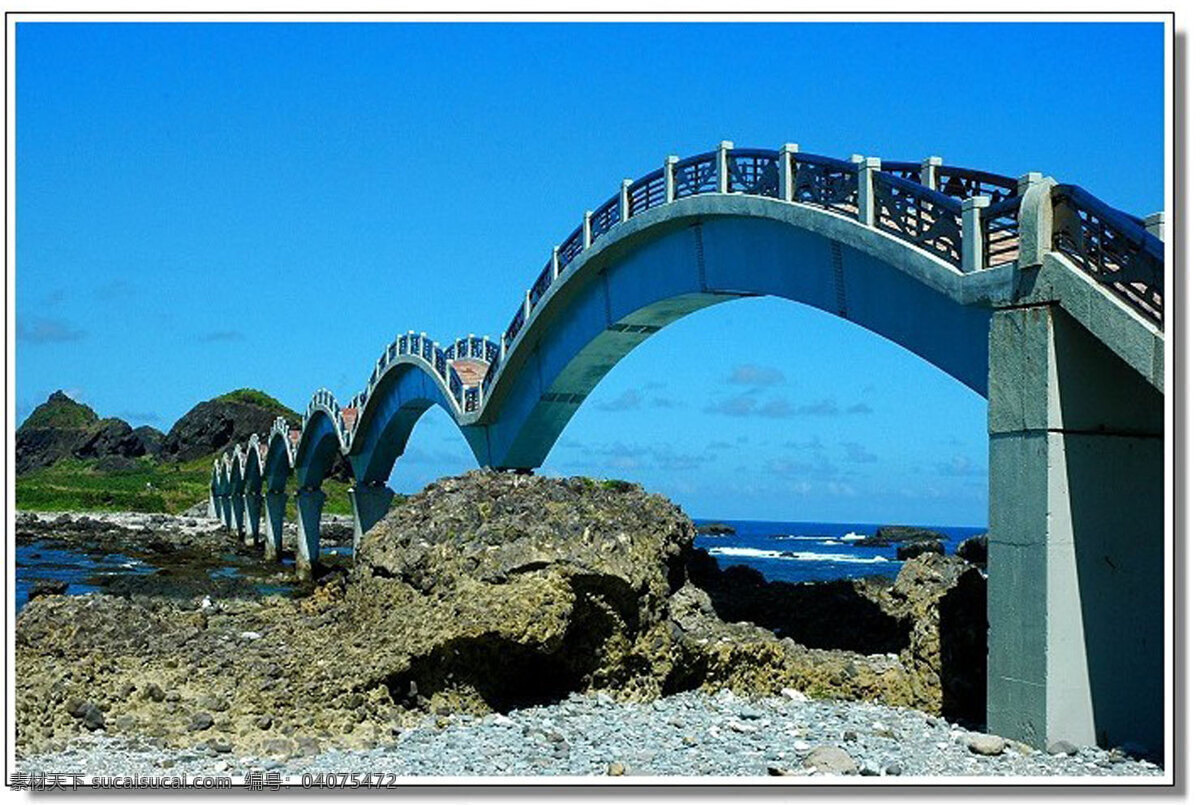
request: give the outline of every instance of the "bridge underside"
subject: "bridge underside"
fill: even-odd
[[[578,277],[551,298],[552,305],[530,324],[524,362],[505,368],[505,386],[494,391],[504,399],[487,425],[465,428],[486,431],[487,450],[480,463],[503,468],[539,467],[561,432],[588,394],[616,363],[639,344],[670,323],[703,307],[747,296],[773,295],[811,305],[870,329],[928,360],[981,394],[986,393],[988,307],[965,306],[865,252],[817,234],[779,221],[736,217],[701,219],[623,248],[608,250],[581,268],[593,277]],[[763,346],[784,353],[805,348],[802,335],[793,342]],[[675,394],[686,397],[690,390],[677,387]]]

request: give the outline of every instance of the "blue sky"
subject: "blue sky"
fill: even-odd
[[[949,163],[1014,175],[1037,169],[1139,215],[1163,209],[1163,30],[1154,24],[713,24],[248,24],[20,23],[17,35],[17,419],[60,387],[106,414],[166,429],[195,403],[240,386],[260,387],[300,411],[321,385],[345,401],[364,385],[374,360],[396,333],[416,328],[446,341],[469,332],[498,336],[551,250],[623,178],[641,176],[671,154],[708,151],[721,139],[764,148],[795,140],[806,151],[842,157],[855,153],[914,160],[937,153]],[[542,471],[629,478],[672,497],[697,517],[986,524],[986,401],[923,361],[868,331],[795,303],[755,298],[709,308],[674,324],[636,350],[602,381],[553,449]],[[447,416],[436,407],[423,419],[392,477],[400,492],[472,466],[470,452]]]

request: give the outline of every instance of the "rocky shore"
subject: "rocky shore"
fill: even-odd
[[[924,554],[906,564],[894,583],[779,584],[744,569],[721,570],[691,544],[696,528],[677,506],[632,484],[478,472],[441,480],[403,503],[365,535],[354,565],[326,560],[315,585],[266,596],[200,582],[167,595],[145,586],[86,596],[45,595],[29,602],[16,623],[17,745],[25,770],[68,759],[55,753],[74,751],[82,764],[183,764],[378,771],[394,764],[421,774],[789,774],[817,768],[812,752],[831,742],[852,755],[856,773],[884,772],[895,761],[903,774],[976,773],[969,745],[957,762],[958,740],[981,721],[985,581],[977,568],[959,557]],[[163,570],[188,557],[199,568],[206,552],[250,551],[203,520],[112,521],[21,517],[17,540],[58,538],[157,557]],[[1012,763],[978,773],[1093,773],[1142,773],[1098,750],[1081,750],[1062,770],[1034,750],[1000,741],[998,752]]]

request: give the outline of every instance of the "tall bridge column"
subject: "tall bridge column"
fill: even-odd
[[[306,580],[312,578],[313,568],[319,557],[320,517],[326,495],[318,488],[300,488],[296,494],[298,514],[298,529],[296,567],[298,577]]]
[[[352,504],[354,525],[353,549],[356,556],[363,535],[387,513],[395,492],[382,483],[357,485],[348,490]]]
[[[218,497],[214,491],[210,489],[210,494],[208,500],[207,516],[211,519],[218,519],[219,517]]]
[[[232,526],[237,536],[240,537],[245,533],[245,505],[244,494],[240,494],[236,492],[231,492],[229,496],[231,502],[232,516]]]
[[[1161,757],[1164,745],[1164,630],[1163,395],[1056,305],[997,311],[992,318],[989,341],[990,517],[988,603],[989,632],[987,717],[989,730],[1041,747],[1062,738],[1077,744],[1123,745]]]
[[[248,546],[255,546],[258,542],[260,531],[260,523],[263,500],[263,494],[249,492],[244,495],[244,504],[246,515],[246,526],[244,540],[244,544]]]
[[[218,504],[223,524],[227,530],[233,529],[233,513],[231,497],[229,494],[222,494],[218,496]]]
[[[270,561],[276,561],[280,559],[282,551],[283,524],[287,497],[284,491],[269,491],[263,495],[266,507],[265,528],[265,558]]]

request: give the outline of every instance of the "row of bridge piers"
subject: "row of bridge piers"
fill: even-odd
[[[219,520],[248,547],[262,546],[267,561],[283,561],[283,532],[289,493],[282,491],[236,493],[210,490],[208,517]],[[310,580],[319,557],[321,516],[327,496],[320,488],[300,488],[289,496],[295,503],[297,514],[297,544],[295,558],[296,572],[299,579]],[[386,514],[394,497],[394,492],[383,483],[354,486],[348,491],[351,503],[353,526],[353,549],[356,554],[363,535]]]

